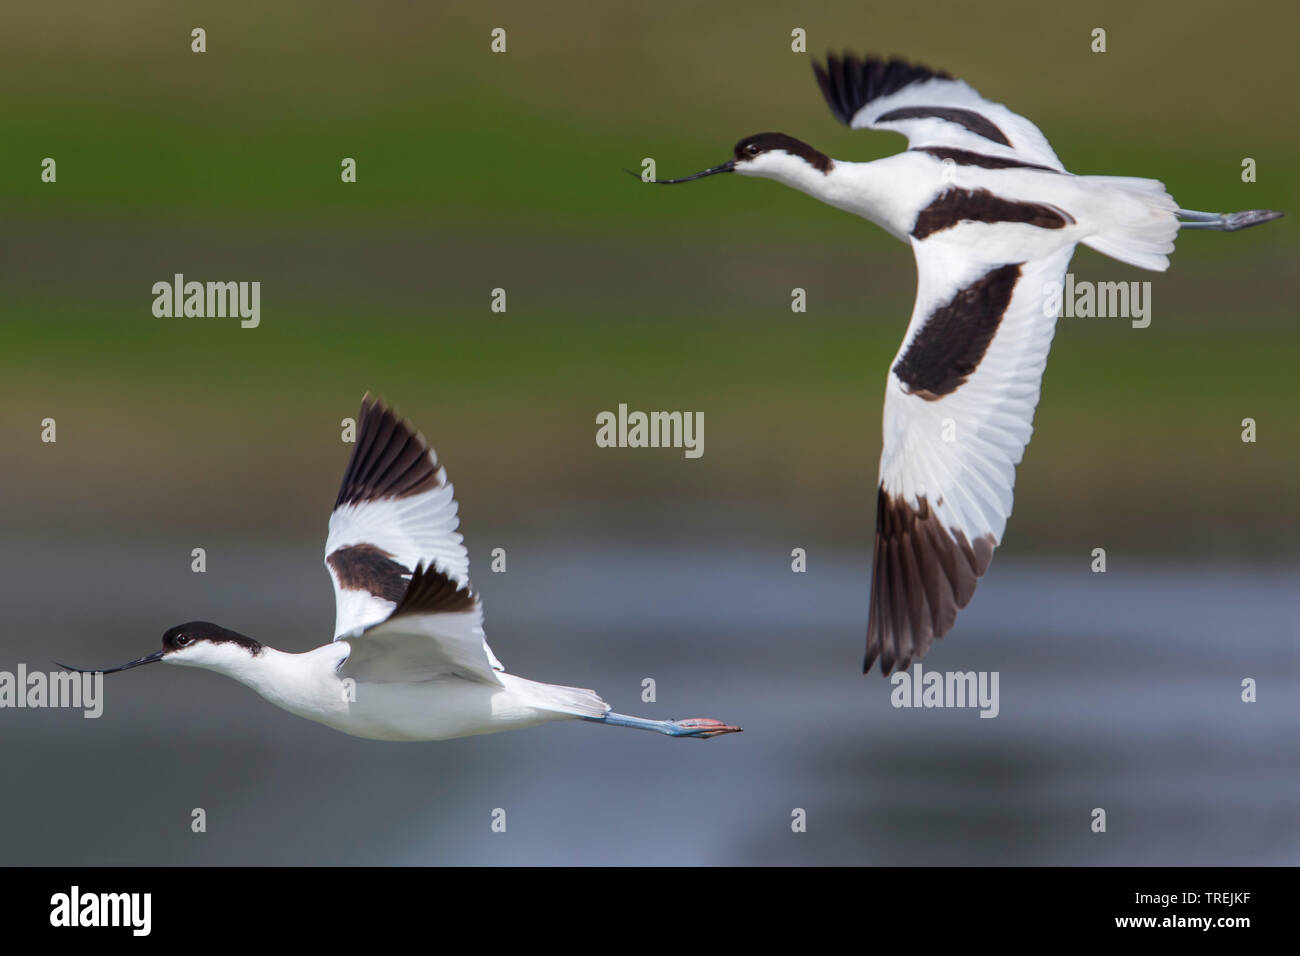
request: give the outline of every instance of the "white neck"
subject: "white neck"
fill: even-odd
[[[737,173],[772,179],[805,193],[827,204],[870,220],[905,242],[918,210],[933,193],[934,185],[928,176],[917,175],[916,159],[906,153],[865,164],[834,160],[826,173],[800,157],[777,150],[736,166]]]
[[[238,680],[275,705],[306,717],[346,708],[336,672],[337,664],[349,653],[347,644],[329,644],[301,654],[286,653],[264,645],[256,655],[235,644],[200,645],[192,650],[164,657],[164,661],[212,670]]]

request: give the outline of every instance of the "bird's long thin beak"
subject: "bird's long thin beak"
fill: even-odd
[[[164,651],[160,650],[141,658],[116,667],[103,669],[85,669],[73,667],[56,662],[60,668],[80,673],[101,673],[106,674],[121,671],[149,663],[160,661],[164,655]]]
[[[675,179],[661,180],[652,180],[651,182],[658,184],[676,184],[694,180],[719,173],[734,172],[735,166],[735,161],[733,160],[725,163],[699,172],[691,175]],[[637,173],[630,173],[640,178]]]

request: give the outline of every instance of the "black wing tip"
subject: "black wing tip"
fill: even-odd
[[[422,560],[415,567],[402,597],[389,615],[389,619],[406,615],[421,615],[441,613],[455,613],[471,610],[478,602],[478,597],[467,584],[463,585],[450,575],[434,564],[425,565]]]
[[[843,125],[850,125],[854,116],[866,105],[877,98],[897,92],[906,86],[932,79],[954,79],[950,74],[896,56],[887,57],[871,55],[859,56],[848,49],[840,56],[828,50],[824,66],[813,59],[812,63],[815,76],[825,99],[833,114]]]
[[[445,477],[436,455],[422,434],[380,398],[367,391],[363,396],[357,419],[357,435],[334,506],[410,496],[443,486]]]
[[[866,70],[878,70],[884,73],[895,72],[898,76],[897,84],[891,92],[911,83],[933,78],[951,80],[955,78],[948,73],[898,55],[889,56],[870,54],[859,55],[847,47],[839,57],[829,48],[825,59],[829,68],[834,69],[837,63],[841,69],[845,66],[856,66]]]
[[[879,660],[882,676],[907,669],[913,661],[923,658],[935,641],[945,636],[954,626],[957,612],[970,602],[977,582],[989,568],[996,542],[990,534],[977,537],[973,545],[961,531],[945,528],[922,495],[914,506],[888,493],[882,484],[878,491],[877,521],[864,674]]]

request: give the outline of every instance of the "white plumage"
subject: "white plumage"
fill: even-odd
[[[538,682],[506,673],[485,640],[482,601],[470,587],[468,555],[458,528],[457,504],[445,470],[423,437],[384,405],[366,395],[359,414],[356,440],[329,523],[325,559],[336,596],[335,641],[302,654],[285,653],[209,622],[189,622],[166,631],[162,650],[108,671],[117,671],[157,661],[216,670],[244,683],[276,706],[355,736],[386,740],[435,740],[515,729],[552,721],[578,719],[702,740],[742,729],[713,719],[655,720],[616,714],[593,690]]]
[[[1265,210],[1224,215],[1181,210],[1160,182],[1151,179],[1069,174],[1037,126],[949,75],[898,60],[830,56],[813,70],[834,116],[852,128],[897,132],[907,137],[909,150],[871,163],[839,161],[784,133],[761,133],[738,142],[731,161],[668,183],[680,183],[727,171],[775,180],[875,223],[913,248],[917,272],[916,302],[904,339],[887,375],[865,671],[879,658],[883,674],[909,665],[952,627],[958,610],[967,604],[1003,536],[1012,507],[1015,471],[1027,446],[1069,260],[1080,243],[1130,265],[1163,272],[1180,227],[1232,231],[1281,216]]]

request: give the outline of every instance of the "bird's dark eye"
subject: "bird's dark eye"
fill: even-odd
[[[746,147],[746,151],[750,156],[755,156],[759,154],[760,150],[757,144],[750,144]]]
[[[190,644],[192,639],[189,636],[181,634],[174,639],[177,646],[185,646]]]

